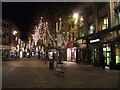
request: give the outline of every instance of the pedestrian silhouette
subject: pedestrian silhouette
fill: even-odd
[[[105,57],[103,53],[101,59],[101,64],[103,70],[105,67]]]
[[[38,51],[38,59],[40,59],[40,51]]]

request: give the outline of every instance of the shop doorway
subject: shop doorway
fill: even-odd
[[[70,62],[75,61],[76,61],[76,47],[72,48],[67,48],[67,61],[72,61]]]
[[[99,66],[100,64],[100,60],[99,56],[100,58],[100,53],[99,49],[95,48],[96,49],[93,49],[91,53],[92,53],[91,60],[92,60],[92,64],[96,66]]]
[[[116,44],[115,47],[115,62],[116,64],[120,64],[120,44]]]
[[[111,58],[111,47],[107,44],[105,44],[103,48],[103,53],[105,57],[105,61],[107,66],[111,65],[110,64]]]

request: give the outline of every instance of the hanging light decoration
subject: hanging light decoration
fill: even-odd
[[[50,37],[47,39],[51,40],[53,40],[53,38],[50,33],[48,29],[48,22],[43,22],[43,18],[42,16],[39,23],[37,28],[37,26],[35,26],[35,31],[34,29],[35,32],[33,36],[33,39],[35,43],[35,46],[37,44],[38,40],[43,41],[44,44],[46,44],[46,40],[47,42],[46,38],[47,40],[46,36]]]

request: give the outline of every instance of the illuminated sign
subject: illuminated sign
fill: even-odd
[[[101,39],[96,39],[94,40],[90,40],[90,44],[91,43],[99,42],[100,40]]]

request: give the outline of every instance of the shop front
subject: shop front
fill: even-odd
[[[106,66],[109,66],[111,70],[112,69],[119,69],[120,71],[120,35],[119,37],[120,33],[120,30],[116,30],[109,32],[106,34],[104,36],[102,40],[103,44],[103,53],[105,56]]]
[[[120,70],[120,43],[116,43],[115,46],[115,67],[113,68],[118,69]]]
[[[106,66],[110,67],[110,69],[119,69],[120,71],[120,43],[119,43],[115,41],[111,42],[108,43],[104,44],[103,45],[103,53],[105,57],[105,60]]]
[[[120,64],[120,43],[116,43],[115,46],[115,62],[116,64]]]
[[[4,45],[0,45],[1,50],[2,54],[1,52],[2,57],[1,55],[2,59],[3,60],[9,60],[11,57],[11,46]]]
[[[74,62],[76,61],[76,47],[74,47],[73,43],[68,43],[67,46],[67,61]]]
[[[111,55],[112,50],[111,52],[111,48],[110,44],[103,44],[103,53],[105,57],[105,60],[106,66],[110,66],[110,63],[112,59],[112,53]]]
[[[79,39],[81,40],[77,40],[78,46],[76,52],[76,57],[77,55],[76,60],[77,63],[82,63],[87,64],[91,62],[90,58],[89,60],[90,56],[90,51],[87,47],[87,41],[83,39]]]
[[[102,51],[101,48],[102,50],[102,44],[100,42],[100,38],[93,38],[95,39],[90,39],[89,41],[89,45],[88,46],[90,50],[90,64],[94,65],[95,66],[100,66],[101,65],[100,61],[101,57],[100,59]]]

